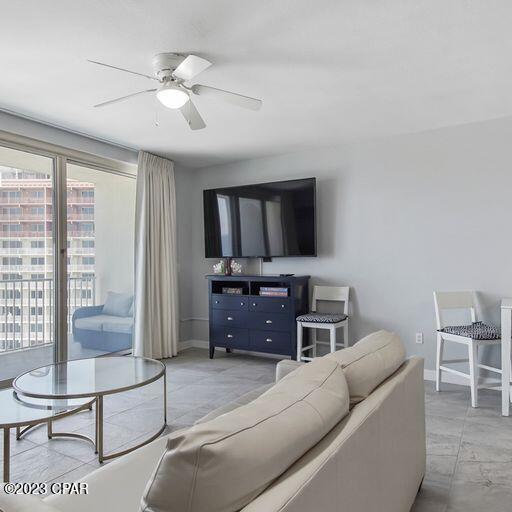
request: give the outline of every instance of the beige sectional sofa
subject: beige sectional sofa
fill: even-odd
[[[189,429],[173,433],[113,462],[82,479],[88,483],[89,494],[80,496],[52,496],[41,500],[35,497],[0,495],[0,509],[5,512],[23,511],[44,512],[137,512],[235,512],[408,512],[411,508],[425,471],[425,438],[423,362],[420,358],[405,359],[404,347],[397,336],[384,330],[365,338],[352,347],[318,359],[305,365],[288,361],[278,364],[278,383],[246,405],[226,406]]]

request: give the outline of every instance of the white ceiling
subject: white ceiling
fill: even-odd
[[[512,115],[512,2],[508,0],[353,0],[90,0],[83,2],[64,0],[0,0],[0,107],[135,148],[143,148],[175,159],[192,167],[291,151],[306,147],[335,144],[344,140],[412,132]],[[150,95],[102,109],[92,109],[95,103],[149,87],[152,81],[86,63],[87,57],[151,74],[151,56],[162,51],[192,52],[207,58],[215,64],[198,77],[197,82],[264,99],[263,109],[257,113],[199,97],[194,100],[208,126],[203,131],[191,132],[178,112],[166,110]],[[155,127],[155,115],[158,110],[159,126]]]

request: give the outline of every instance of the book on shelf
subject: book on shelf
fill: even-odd
[[[286,290],[285,292],[279,291],[265,291],[260,289],[259,295],[261,296],[278,297],[288,297],[288,293]]]
[[[222,294],[226,294],[241,295],[243,294],[243,288],[239,287],[222,287]]]

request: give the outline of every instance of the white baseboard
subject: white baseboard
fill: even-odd
[[[209,345],[208,341],[202,340],[189,339],[179,343],[179,351],[185,350],[191,348],[209,349]],[[450,373],[444,372],[442,378],[442,382],[452,384],[465,386],[469,387],[469,380]],[[237,352],[241,352],[248,355],[254,355],[260,357],[266,357],[272,359],[285,359],[288,357],[281,355],[247,351],[237,350]],[[489,386],[489,388],[498,391],[500,390],[493,385],[500,382],[496,379],[480,378],[479,385],[483,387]],[[429,381],[435,381],[435,370],[424,369],[424,380]],[[223,351],[224,349],[220,347],[216,347],[216,350]]]
[[[181,344],[180,345],[180,350],[194,347],[195,348],[200,348],[207,349],[209,348],[209,344],[208,342],[203,340],[190,339],[179,343]]]
[[[195,343],[199,343],[199,340],[183,340],[185,341],[180,341],[178,345],[178,352],[196,346]]]
[[[464,378],[457,375],[451,374],[447,372],[443,372],[442,377],[442,382],[452,384],[465,386],[469,387],[469,380]],[[497,379],[485,378],[479,378],[479,386],[497,391],[500,389],[492,385],[501,382]],[[436,381],[436,374],[435,370],[424,369],[424,380],[429,381]]]
[[[194,348],[209,349],[209,342],[204,340],[197,340],[192,339],[188,340],[182,341],[179,344],[179,351],[194,347]],[[248,355],[252,355],[260,357],[265,357],[271,359],[275,359],[280,360],[285,359],[289,359],[289,356],[282,355],[257,352],[242,350],[237,350],[235,351]],[[220,351],[224,351],[225,349],[221,347],[216,347],[216,350]]]

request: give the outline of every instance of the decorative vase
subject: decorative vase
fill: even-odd
[[[231,257],[227,257],[226,259],[225,257],[225,266],[224,273],[226,276],[230,276],[232,274],[231,263],[232,258]]]

